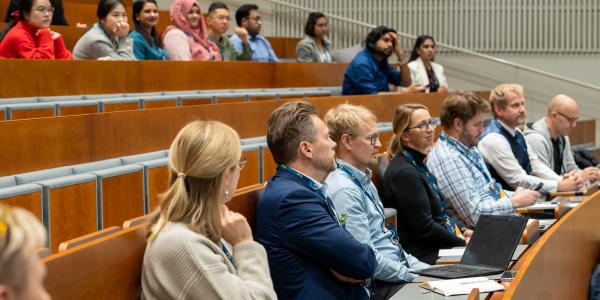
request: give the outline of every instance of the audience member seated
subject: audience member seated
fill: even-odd
[[[219,2],[213,2],[209,7],[208,15],[207,19],[208,37],[209,40],[217,45],[223,61],[250,60],[252,53],[248,39],[248,33],[245,28],[239,27],[235,27],[235,33],[242,39],[243,51],[238,53],[231,42],[229,37],[225,33],[229,30],[230,14],[229,9],[226,4]]]
[[[546,193],[578,190],[582,182],[580,177],[573,173],[568,174],[564,177],[557,174],[540,160],[527,143],[521,131],[517,126],[519,122],[525,115],[525,100],[522,86],[515,84],[500,84],[490,92],[490,102],[494,118],[487,126],[478,145],[479,150],[491,173],[500,184],[506,189],[521,187],[532,189],[542,183],[541,190]]]
[[[390,92],[388,84],[392,84],[396,86],[404,85],[405,86],[411,83],[409,70],[407,66],[407,60],[403,51],[400,45],[400,41],[395,30],[384,26],[379,26],[371,31],[367,36],[365,41],[366,47],[360,52],[356,56],[345,71],[342,94],[345,95],[372,94],[381,94]],[[401,71],[400,73],[388,64],[388,58],[394,51],[400,63]],[[422,87],[411,85],[407,90],[412,92],[421,91]]]
[[[257,211],[256,238],[267,250],[271,272],[277,296],[281,299],[369,299],[368,290],[361,285],[373,276],[376,266],[376,257],[371,247],[356,240],[345,230],[323,183],[329,173],[336,169],[334,154],[335,143],[329,138],[327,127],[317,115],[315,108],[306,102],[292,101],[284,104],[275,110],[268,119],[267,143],[275,161],[278,165],[277,172],[268,182],[264,193],[259,200]]]
[[[377,155],[381,146],[375,115],[365,107],[346,104],[342,104],[333,108],[326,113],[324,120],[328,126],[331,138],[336,142],[337,169],[328,176],[326,180],[327,187],[342,223],[346,230],[358,240],[374,249],[377,262],[371,290],[371,299],[388,299],[400,289],[405,282],[409,282],[416,277],[410,273],[411,269],[421,269],[430,267],[404,251],[394,231],[386,228],[384,208],[377,191],[371,179],[372,173],[368,166],[377,163]]]
[[[123,60],[136,60],[133,52],[131,39],[128,36],[129,26],[127,22],[127,17],[124,4],[122,0],[100,0],[96,14],[100,22],[94,24],[77,42],[73,51],[73,56],[77,59]]]
[[[588,167],[581,172],[574,159],[568,134],[575,127],[579,117],[578,107],[576,101],[571,97],[564,95],[557,95],[551,101],[548,108],[547,116],[534,123],[531,127],[526,129],[524,133],[526,141],[530,145],[532,150],[545,165],[554,170],[555,174],[562,175],[574,172],[579,173],[584,181],[591,181],[600,179],[600,170],[595,167]]]
[[[129,36],[133,42],[133,48],[136,59],[141,60],[166,60],[168,56],[165,50],[162,49],[163,45],[160,37],[156,30],[156,26],[159,20],[159,16],[157,4],[155,0],[137,0],[133,2],[133,13],[132,17],[135,25],[134,29],[129,34]]]
[[[53,17],[54,9],[53,3],[48,0],[20,0],[17,10],[12,13],[14,18],[10,21],[0,33],[0,58],[7,58],[48,59],[72,59],[71,52],[66,49],[62,35],[49,29],[50,24]]]
[[[37,218],[27,211],[18,207],[10,207],[0,204],[0,299],[26,299],[49,300],[50,296],[46,291],[44,287],[44,281],[46,274],[46,267],[39,259],[36,250],[44,246],[46,235],[45,229],[37,219]]]
[[[434,62],[434,58],[436,53],[436,45],[432,36],[422,35],[417,38],[410,57],[408,65],[411,75],[412,83],[422,85],[426,92],[448,92],[448,87],[444,73],[444,69],[442,65]]]
[[[296,48],[296,60],[299,62],[332,62],[331,49],[331,44],[327,37],[328,33],[328,20],[321,12],[313,12],[309,14],[307,22],[305,26],[305,36],[298,44]]]
[[[454,218],[447,213],[446,202],[439,189],[437,181],[425,164],[425,160],[433,145],[437,119],[432,119],[427,108],[419,104],[405,104],[400,106],[395,110],[393,123],[394,135],[391,140],[388,155],[391,161],[383,177],[382,186],[383,203],[388,207],[397,209],[398,233],[399,238],[407,252],[427,263],[434,265],[438,257],[439,249],[466,245],[457,227]],[[473,232],[469,230],[464,234],[467,240]]]
[[[206,61],[221,61],[221,56],[217,45],[208,40],[208,33],[203,15],[199,3],[195,0],[175,0],[172,4],[170,13],[171,19],[174,24],[168,26],[163,35],[164,47],[168,54],[170,60],[191,61],[189,60]]]
[[[262,19],[257,6],[253,4],[246,4],[239,7],[235,15],[237,26],[244,28],[249,35],[249,44],[252,51],[251,59],[254,61],[260,61],[277,62],[278,59],[267,39],[262,35],[260,33],[262,23]],[[243,43],[244,37],[236,32],[231,38],[230,40],[238,53],[243,53]]]
[[[170,186],[162,196],[160,205],[149,224],[148,241],[143,261],[142,278],[142,299],[276,299],[269,272],[267,256],[264,248],[253,240],[251,229],[245,217],[229,210],[225,204],[231,200],[236,190],[241,168],[246,161],[241,158],[241,147],[238,135],[231,127],[215,121],[196,121],[184,126],[171,145],[169,158]]]
[[[519,188],[514,192],[504,191],[491,175],[486,166],[484,161],[476,147],[478,139],[483,131],[485,114],[490,112],[490,105],[486,100],[471,93],[460,92],[450,94],[442,103],[440,117],[443,130],[433,148],[428,155],[426,165],[436,179],[443,199],[450,202],[447,206],[451,216],[455,216],[457,224],[463,232],[468,228],[473,229],[478,219],[481,214],[506,215],[513,213],[515,208],[528,206],[534,203],[541,194],[535,191]]]
[[[50,2],[54,8],[54,11],[50,25],[62,25],[67,26],[68,24],[65,18],[63,9],[62,0],[55,0]],[[6,14],[4,22],[9,23],[13,18],[12,13],[18,10],[20,0],[10,0],[9,5],[6,11]]]

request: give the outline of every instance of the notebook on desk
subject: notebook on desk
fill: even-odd
[[[476,226],[472,237],[466,248],[459,264],[436,266],[426,269],[413,272],[425,276],[450,279],[498,274],[505,271],[514,253],[527,223],[527,219],[519,215],[503,216],[481,215]]]

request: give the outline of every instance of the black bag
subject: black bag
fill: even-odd
[[[573,151],[574,157],[574,159],[576,163],[580,169],[584,169],[588,167],[594,167],[599,165],[600,161],[594,157],[593,153],[589,150],[582,149],[580,150],[575,150]]]

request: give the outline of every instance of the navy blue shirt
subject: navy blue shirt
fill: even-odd
[[[389,91],[388,84],[400,85],[400,72],[395,71],[388,63],[386,58],[379,62],[375,58],[372,52],[366,48],[357,54],[348,67],[344,75],[344,79],[342,95],[376,94],[379,92],[385,92]]]

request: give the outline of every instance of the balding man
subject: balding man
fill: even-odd
[[[574,160],[573,154],[571,150],[568,134],[575,127],[579,117],[578,107],[576,101],[572,98],[566,95],[561,94],[554,97],[549,103],[547,116],[534,123],[531,128],[527,129],[524,134],[528,143],[541,161],[559,175],[580,171]],[[584,170],[581,174],[584,180],[593,180],[600,179],[600,171],[598,168],[590,167]]]

